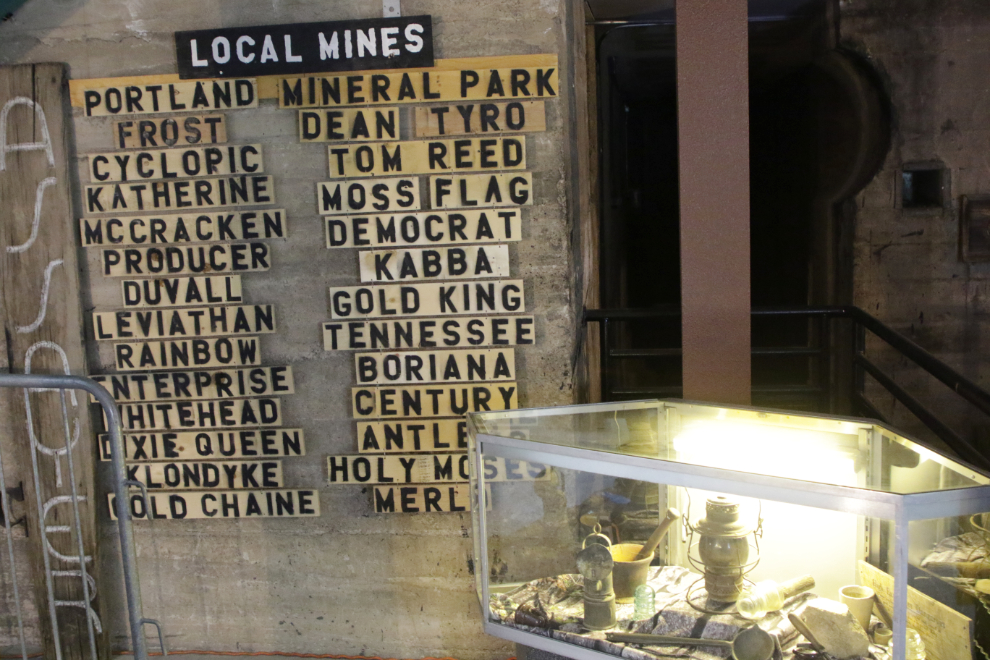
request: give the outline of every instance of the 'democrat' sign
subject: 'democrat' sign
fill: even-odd
[[[515,241],[521,240],[521,218],[519,209],[492,211],[429,212],[411,214],[332,216],[325,218],[327,243],[328,248],[431,245],[458,243],[485,243]]]
[[[486,346],[495,345],[532,345],[534,341],[534,316],[488,316],[484,317],[466,318],[381,321],[324,322],[323,329],[325,350],[351,350]]]
[[[430,67],[434,66],[432,20],[428,15],[420,16],[277,25],[176,32],[174,37],[180,78],[221,78],[338,71],[350,71],[398,68]]]
[[[124,434],[125,459],[129,462],[171,460],[246,458],[253,457],[280,457],[305,455],[303,429],[263,428],[228,431],[204,431],[164,432],[133,434]],[[101,461],[111,461],[110,436],[103,433],[100,437]]]
[[[312,489],[243,491],[213,491],[189,493],[149,493],[150,502],[146,504],[141,493],[129,495],[131,515],[137,519],[192,519],[319,516],[320,512],[318,492]],[[116,520],[115,494],[108,494],[108,503],[112,519]]]

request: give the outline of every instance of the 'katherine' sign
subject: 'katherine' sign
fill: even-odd
[[[322,72],[433,67],[432,17],[421,16],[203,30],[176,32],[175,39],[179,71],[181,79],[210,78],[224,78]]]

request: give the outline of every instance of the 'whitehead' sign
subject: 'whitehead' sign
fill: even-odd
[[[247,77],[301,73],[430,67],[434,66],[431,16],[420,16],[204,30],[176,32],[175,39],[179,71],[181,79]]]

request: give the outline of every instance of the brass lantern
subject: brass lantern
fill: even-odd
[[[696,523],[693,530],[699,535],[698,554],[702,563],[706,590],[712,600],[731,603],[737,601],[742,591],[745,574],[754,567],[755,561],[750,560],[751,551],[749,537],[756,530],[739,521],[739,503],[722,496],[709,498],[706,503],[706,517]]]

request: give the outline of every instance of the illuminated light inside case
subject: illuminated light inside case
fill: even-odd
[[[854,424],[825,422],[825,428],[795,428],[799,424],[775,426],[768,419],[739,419],[732,410],[727,417],[687,420],[681,432],[674,436],[673,445],[678,460],[741,472],[856,487],[863,475],[856,470],[863,467],[865,459],[860,456],[858,426]],[[838,567],[828,575],[822,575],[819,586],[823,593],[836,591],[843,583],[856,582],[854,567],[859,557],[855,548],[861,547],[862,523],[857,517],[835,511],[813,510],[791,504],[738,497],[741,505],[740,518],[753,521],[763,517],[763,534],[759,544],[761,561],[746,578],[757,580],[805,573],[809,565],[834,565]],[[703,515],[704,499],[716,494],[690,488],[690,500],[676,502],[695,519]],[[793,551],[794,538],[830,540],[805,546],[800,554]]]
[[[936,462],[942,462],[936,453],[925,447],[919,445],[915,445],[910,448],[920,456],[920,462],[923,463],[928,460],[936,460]]]
[[[856,436],[821,431],[760,425],[738,421],[737,420],[698,420],[688,423],[682,431],[674,437],[673,444],[680,460],[732,470],[852,486],[856,485],[856,457],[858,453],[858,441]],[[845,436],[840,446],[848,449],[837,449],[834,441],[837,436]]]

